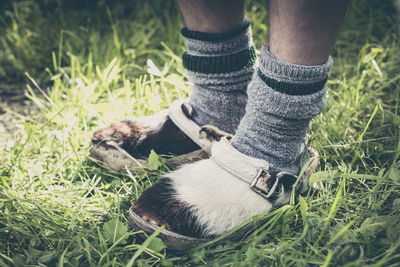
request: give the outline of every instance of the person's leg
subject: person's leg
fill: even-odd
[[[338,35],[340,26],[343,20],[349,0],[330,1],[320,0],[298,0],[294,1],[286,0],[270,0],[269,5],[270,9],[269,16],[270,33],[269,40],[269,50],[274,57],[286,62],[299,65],[320,65],[326,62]]]
[[[193,85],[193,91],[189,103],[192,107],[191,119],[201,126],[208,125],[213,125],[226,132],[235,133],[240,120],[244,115],[247,98],[246,89],[254,70],[254,64],[256,56],[252,40],[250,24],[245,19],[244,0],[178,0],[186,26],[182,31],[187,50],[183,56],[183,64],[187,71],[190,81]],[[168,116],[168,112],[161,112],[149,118],[136,118],[127,120],[96,131],[92,139],[93,147],[91,155],[113,170],[118,170],[128,164],[124,155],[119,156],[118,151],[108,146],[108,143],[116,144],[137,159],[146,159],[152,149],[159,154],[167,154],[182,155],[200,148],[176,126]]]
[[[333,1],[319,0],[270,0],[270,39],[269,46],[264,46],[261,51],[260,65],[248,91],[249,98],[245,116],[240,125],[233,141],[233,146],[240,151],[250,156],[267,160],[270,164],[272,171],[277,172],[286,170],[297,174],[300,169],[300,157],[304,149],[304,139],[311,119],[323,110],[325,102],[327,76],[332,63],[329,58],[329,54],[338,35],[340,26],[345,14],[348,0]]]
[[[222,33],[227,31],[244,22],[245,18],[245,0],[179,0],[177,1],[183,17],[185,25],[189,30],[208,33]]]
[[[269,212],[271,208],[287,201],[293,184],[293,176],[289,176],[291,183],[282,182],[283,172],[290,172],[297,175],[300,168],[300,156],[304,149],[304,139],[311,119],[323,110],[325,102],[327,76],[332,63],[328,56],[335,40],[347,6],[347,0],[270,0],[271,50],[266,45],[261,49],[260,64],[249,85],[246,112],[233,139],[231,147],[221,142],[215,145],[212,158],[188,165],[170,174],[158,184],[145,191],[135,204],[133,210],[155,224],[165,224],[167,229],[187,235],[196,236],[220,235],[253,216]],[[253,180],[259,168],[263,169],[259,180]],[[251,191],[259,185],[267,191]],[[159,193],[161,189],[168,189],[162,197]],[[250,185],[248,179],[257,182]]]
[[[252,41],[250,25],[245,19],[244,0],[178,0],[179,4],[186,26],[181,32],[184,37],[187,50],[183,56],[183,64],[188,73],[189,79],[193,84],[193,90],[190,100],[190,104],[193,108],[193,118],[196,123],[202,126],[208,124],[213,125],[229,133],[235,132],[240,120],[244,114],[247,97],[246,90],[254,69],[254,64],[256,56]]]

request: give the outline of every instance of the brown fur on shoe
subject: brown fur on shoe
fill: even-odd
[[[182,235],[193,237],[200,237],[203,230],[197,223],[197,220],[190,210],[190,206],[176,199],[174,196],[176,192],[171,188],[171,180],[168,178],[163,178],[160,182],[145,190],[133,206],[133,211],[147,221],[158,226],[165,225],[166,229]]]
[[[94,144],[98,144],[102,142],[113,141],[128,152],[132,157],[143,158],[147,157],[152,149],[159,154],[167,154],[182,155],[193,151],[200,148],[176,126],[168,117],[156,128],[152,128],[146,127],[133,120],[126,120],[121,122],[115,123],[108,127],[96,131],[93,136],[92,141]]]
[[[224,136],[227,140],[231,140],[233,137],[234,136],[230,134],[223,131],[212,125],[203,125],[200,130],[200,134],[206,137],[208,140],[213,141],[220,141]]]

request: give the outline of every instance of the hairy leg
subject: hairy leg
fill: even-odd
[[[190,30],[195,31],[211,33],[222,33],[234,27],[239,24],[244,22],[245,16],[245,0],[178,0],[179,7],[183,16],[186,27]]]
[[[345,15],[349,0],[269,0],[269,22],[270,26],[269,47],[271,54],[281,60],[291,63],[301,65],[318,65],[326,62],[333,46],[338,36],[339,30]]]
[[[300,170],[302,153],[304,149],[304,141],[311,119],[323,110],[325,103],[326,81],[332,62],[329,58],[329,54],[338,35],[339,29],[345,14],[348,0],[270,0],[270,41],[269,46],[264,46],[261,51],[259,68],[248,90],[248,104],[246,108],[246,114],[240,124],[233,141],[233,146],[243,153],[251,156],[269,161],[271,166],[276,172],[284,170],[296,173]]]

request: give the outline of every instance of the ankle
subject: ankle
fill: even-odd
[[[300,169],[300,159],[304,150],[305,138],[311,119],[320,113],[324,108],[327,90],[326,85],[327,75],[332,64],[331,60],[322,65],[312,66],[304,66],[287,63],[272,56],[264,46],[260,56],[260,65],[248,90],[248,102],[245,115],[240,124],[232,144],[236,149],[245,154],[254,157],[263,159],[269,162],[273,172],[286,171],[298,173]]]

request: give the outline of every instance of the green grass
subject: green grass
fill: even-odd
[[[162,168],[142,174],[121,175],[99,167],[88,158],[90,139],[95,129],[126,116],[150,114],[167,107],[175,98],[188,96],[190,89],[180,58],[184,48],[179,32],[182,23],[173,1],[93,1],[81,6],[79,1],[26,0],[13,2],[5,1],[0,4],[0,83],[19,89],[22,82],[28,85],[24,93],[41,112],[21,119],[23,132],[15,144],[1,147],[0,160],[0,266],[14,265],[55,266],[85,266],[164,265],[307,266],[311,265],[334,266],[399,266],[400,258],[400,120],[399,116],[400,72],[400,25],[392,1],[354,0],[333,53],[335,64],[329,79],[330,92],[325,111],[312,122],[310,143],[321,153],[321,167],[303,187],[302,197],[295,197],[291,203],[265,216],[270,219],[241,242],[218,241],[183,254],[174,254],[166,250],[155,234],[143,243],[127,223],[127,210],[143,189],[155,182],[166,169]],[[261,46],[267,31],[265,1],[250,1],[248,6],[257,48]],[[317,183],[319,190],[313,189],[312,183]]]

